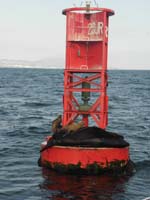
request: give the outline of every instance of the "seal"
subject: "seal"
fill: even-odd
[[[62,124],[61,126],[62,120],[62,116],[60,115],[53,121],[52,122],[52,132],[55,133],[59,133],[61,128],[62,128]]]
[[[52,131],[54,134],[63,133],[73,133],[80,129],[81,128],[85,127],[84,126],[84,122],[83,121],[77,122],[79,123],[73,122],[71,122],[71,123],[67,125],[62,127],[61,122],[62,124],[62,117],[60,114],[52,123]]]

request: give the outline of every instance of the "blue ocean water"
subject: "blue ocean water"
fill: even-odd
[[[121,176],[115,177],[110,175],[98,176],[78,176],[58,174],[38,167],[37,162],[39,155],[40,144],[46,136],[50,134],[50,128],[52,120],[62,112],[63,76],[63,70],[57,69],[8,69],[0,68],[0,200],[48,200],[46,199],[62,200],[73,199],[94,200],[98,199],[103,200],[141,200],[150,196],[150,71],[130,71],[120,70],[109,71],[109,85],[108,89],[109,99],[109,123],[108,130],[122,134],[130,144],[130,149],[131,159],[136,163],[136,173],[131,176]]]

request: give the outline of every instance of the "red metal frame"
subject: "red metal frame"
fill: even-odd
[[[66,33],[66,65],[64,73],[64,93],[63,104],[64,108],[63,119],[63,125],[66,125],[75,120],[80,116],[82,116],[86,126],[88,126],[88,118],[90,115],[98,127],[105,129],[107,125],[108,121],[108,107],[107,84],[107,61],[108,39],[108,17],[114,14],[113,10],[102,8],[90,8],[90,11],[86,12],[87,8],[83,7],[77,8],[73,8],[65,9],[62,13],[66,15],[67,20]],[[82,111],[78,109],[80,105],[79,101],[74,94],[78,92],[79,93],[86,92],[97,93],[98,95],[97,99],[92,104],[88,111]],[[91,88],[87,89],[81,87],[83,82],[90,83]],[[88,77],[85,76],[88,72]]]

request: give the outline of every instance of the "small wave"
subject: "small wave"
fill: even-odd
[[[0,115],[3,115],[1,116],[5,115],[4,116],[7,115],[10,113],[5,110],[1,109],[0,110]],[[4,109],[5,109],[5,108],[4,107]]]
[[[148,169],[146,168],[150,169],[150,160],[142,160],[144,161],[140,161],[135,163],[136,169],[138,171]]]
[[[28,116],[26,117],[22,117],[18,119],[21,121],[34,120],[41,120],[46,119],[42,116]]]
[[[31,134],[31,132],[34,133],[41,133],[45,132],[45,129],[40,127],[33,126],[29,126],[31,127],[28,127],[28,130]]]
[[[50,105],[49,103],[45,103],[35,102],[29,102],[31,103],[28,102],[26,103],[25,103],[21,106],[28,107],[46,107]]]

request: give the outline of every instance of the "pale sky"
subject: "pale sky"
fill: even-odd
[[[65,56],[65,17],[61,13],[64,8],[72,7],[74,3],[79,7],[81,0],[29,0],[0,0],[0,59],[17,59],[26,60],[57,59],[62,59],[62,68],[63,66],[63,59]],[[126,68],[131,69],[150,69],[150,0],[96,0],[99,6],[113,9],[116,14],[110,18],[109,35],[109,68],[113,68],[122,69]]]

